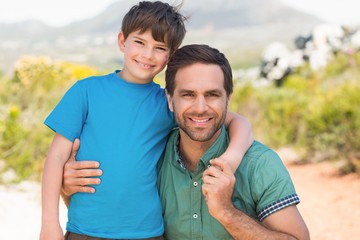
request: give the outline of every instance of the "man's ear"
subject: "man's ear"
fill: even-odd
[[[170,95],[167,90],[166,91],[165,89],[167,98],[168,106],[170,111],[173,112],[173,108],[172,99]]]
[[[228,113],[230,110],[230,101],[232,94],[230,94],[227,98],[226,102],[227,101],[226,107],[227,105],[227,109],[226,109]]]
[[[122,32],[119,32],[118,35],[118,44],[120,51],[124,53],[125,49],[125,38]]]

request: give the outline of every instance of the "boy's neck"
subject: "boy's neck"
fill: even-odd
[[[147,84],[153,81],[153,79],[145,79],[147,80],[141,79],[135,79],[129,78],[125,76],[124,77],[123,71],[119,71],[118,70],[117,75],[125,81],[130,83],[139,84]]]

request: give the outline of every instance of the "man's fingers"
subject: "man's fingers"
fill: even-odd
[[[94,169],[99,168],[100,165],[99,162],[95,161],[90,161],[91,160],[87,161],[76,161],[76,163],[74,163],[73,168],[74,169]]]
[[[99,162],[95,161],[74,161],[68,162],[70,161],[66,162],[66,163],[64,168],[67,169],[79,170],[84,169],[97,169],[99,166],[100,165]]]
[[[222,169],[221,170],[218,166],[212,165],[206,169],[203,173],[203,179],[206,176],[214,177],[216,178],[221,177],[219,176],[223,174]]]
[[[224,173],[228,174],[232,174],[234,172],[232,172],[230,164],[226,160],[219,158],[215,158],[210,161],[211,166],[217,167],[218,168],[224,172]]]
[[[79,191],[77,192],[91,193],[95,193],[95,188],[87,186],[81,186],[80,188],[79,186]]]
[[[216,184],[218,180],[217,179],[217,178],[211,175],[205,175],[202,177],[203,181],[203,185],[212,185]]]
[[[76,179],[66,180],[65,183],[67,184],[75,187],[82,186],[86,187],[88,185],[97,185],[101,183],[101,180],[98,178],[74,178]]]
[[[66,195],[70,196],[75,193],[79,192],[88,193],[95,193],[95,188],[88,186],[74,186],[66,190]]]
[[[99,169],[81,169],[77,170],[70,170],[64,171],[63,177],[64,175],[64,180],[69,179],[81,178],[85,178],[98,177],[102,175],[102,171]]]

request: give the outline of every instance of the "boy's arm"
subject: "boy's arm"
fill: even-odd
[[[230,138],[230,143],[227,149],[219,158],[224,159],[229,162],[230,165],[233,172],[235,172],[239,165],[248,148],[252,145],[253,141],[253,136],[250,122],[244,117],[234,113],[228,111],[225,121],[225,126],[228,130]]]
[[[43,173],[42,184],[42,226],[41,228],[40,239],[63,239],[63,234],[59,220],[59,202],[60,192],[62,181],[63,167],[71,152],[72,142],[61,135],[60,134],[56,134],[50,147],[47,155]]]

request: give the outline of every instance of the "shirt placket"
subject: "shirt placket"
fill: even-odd
[[[196,240],[198,239],[202,239],[202,226],[201,205],[201,198],[202,194],[201,187],[201,174],[192,174],[191,178],[190,187],[191,190],[190,195],[190,214],[192,214],[191,218],[190,216],[191,222],[191,232],[192,238],[190,238]]]

